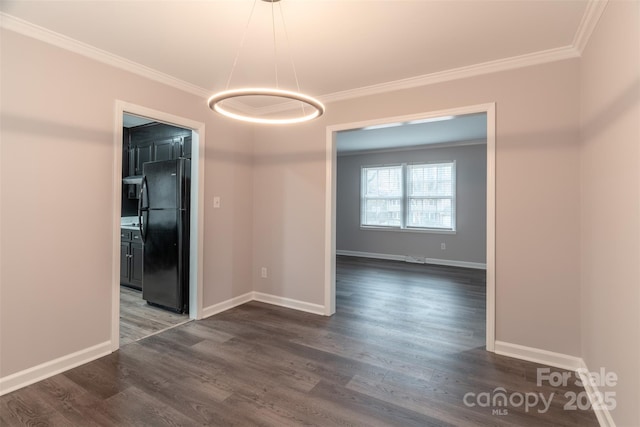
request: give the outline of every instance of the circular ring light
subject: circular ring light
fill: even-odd
[[[291,124],[305,122],[316,118],[320,116],[324,113],[325,109],[324,105],[315,98],[296,92],[278,89],[258,88],[246,88],[223,91],[213,95],[208,100],[208,104],[211,109],[221,114],[234,119],[249,122],[263,124]],[[313,107],[313,111],[309,114],[302,116],[289,118],[273,119],[235,113],[227,110],[220,104],[224,100],[243,97],[244,96],[265,96],[283,98],[301,102],[309,106]]]

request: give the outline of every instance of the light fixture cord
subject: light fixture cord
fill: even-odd
[[[300,94],[301,90],[296,69],[291,46],[283,11],[282,6],[279,1],[279,8],[284,31],[287,44],[287,49],[289,53],[289,57],[291,64],[297,89]],[[306,114],[305,109],[305,105],[302,101],[300,103],[303,115]]]
[[[245,42],[247,36],[250,23],[258,0],[254,0],[254,1],[247,23],[245,27],[242,39],[234,60],[231,71],[229,75],[225,89],[227,90],[229,88],[232,77],[235,69],[237,65],[240,54],[244,46]]]
[[[272,28],[273,38],[274,60],[275,78],[276,82],[276,88],[279,88],[278,69],[277,45],[275,26],[275,9],[274,2],[271,2],[272,8],[271,12],[272,18]]]

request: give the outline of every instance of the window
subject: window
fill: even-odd
[[[455,231],[455,162],[440,163],[406,164],[369,167],[362,167],[361,208],[361,227],[379,227],[405,229],[430,229]]]
[[[402,173],[402,166],[386,166],[382,167],[362,168],[362,225],[375,226],[385,226],[400,227],[402,224],[403,184]]]

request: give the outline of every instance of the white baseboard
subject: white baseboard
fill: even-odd
[[[592,407],[601,427],[615,427],[615,423],[608,409],[602,406],[601,400],[596,400],[596,396],[601,396],[597,386],[592,385],[587,379],[584,372],[590,372],[586,364],[582,358],[520,345],[498,341],[495,341],[495,353],[506,356],[529,361],[572,371],[576,371],[580,377]]]
[[[346,250],[336,250],[336,255],[341,255],[348,256],[390,260],[411,262],[416,263],[415,256],[396,255]],[[428,258],[424,258],[424,263],[429,264],[477,269],[482,269],[486,270],[486,263],[478,263],[474,262]],[[418,263],[422,263],[422,259],[421,257]]]
[[[283,297],[257,292],[253,292],[253,300],[274,305],[320,315],[325,315],[325,307],[322,305],[314,304],[306,302]]]
[[[578,373],[584,386],[586,392],[589,398],[590,403],[601,427],[615,427],[615,423],[609,411],[606,407],[601,407],[602,400],[596,400],[596,396],[602,396],[599,391],[597,385],[591,384],[591,383],[584,374],[584,372],[590,372],[586,364],[583,359],[580,359],[580,369]]]
[[[323,305],[314,304],[302,301],[292,299],[254,291],[233,298],[211,306],[205,307],[202,312],[203,314],[202,319],[222,312],[251,301],[256,301],[316,314],[325,315],[325,309]]]
[[[18,389],[29,385],[99,358],[111,353],[111,341],[107,341],[96,345],[64,356],[18,372],[7,376],[0,379],[0,395],[6,394]]]
[[[24,387],[99,358],[111,353],[111,340],[91,347],[24,370],[5,377],[0,378],[0,396]],[[249,292],[244,294],[216,304],[206,307],[202,311],[202,319],[206,318],[254,300],[257,301],[320,315],[325,315],[324,306],[258,292]]]
[[[206,318],[246,303],[251,301],[254,299],[253,292],[249,292],[244,294],[230,299],[207,307],[203,308],[202,313],[202,319]]]
[[[397,255],[376,253],[356,251],[344,250],[336,250],[336,255],[350,256],[355,257],[362,257],[366,258],[379,259],[401,261],[405,261],[406,257],[403,255]]]
[[[568,370],[575,371],[582,366],[583,363],[581,358],[540,349],[495,340],[495,353],[506,356],[546,365]]]
[[[486,263],[480,263],[464,261],[450,260],[437,259],[429,258],[425,258],[425,264],[431,264],[447,266],[459,267],[475,269],[487,270]]]

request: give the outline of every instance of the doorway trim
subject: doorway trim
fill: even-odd
[[[198,147],[192,150],[191,176],[197,176],[197,180],[191,180],[191,211],[189,279],[189,319],[198,319],[202,318],[203,304],[203,243],[204,215],[204,177],[205,167],[204,156],[205,124],[178,116],[119,100],[115,102],[113,182],[112,255],[112,297],[111,350],[116,351],[119,347],[120,281],[120,231],[122,167],[123,114],[127,113],[148,118],[160,122],[193,130],[192,147]]]
[[[400,116],[387,117],[371,120],[331,125],[326,127],[326,149],[325,224],[325,275],[324,298],[325,315],[330,316],[336,312],[336,205],[336,165],[337,161],[336,138],[336,132],[369,126],[445,116],[450,116],[479,113],[485,113],[487,122],[487,141],[486,145],[487,157],[486,196],[486,344],[486,351],[495,352],[495,252],[496,228],[495,224],[496,144],[496,104],[493,102],[462,107]]]

